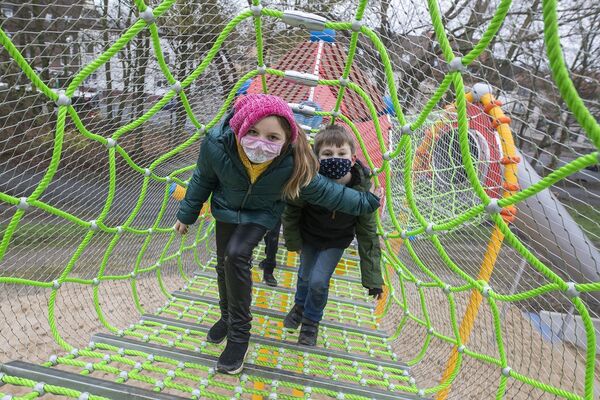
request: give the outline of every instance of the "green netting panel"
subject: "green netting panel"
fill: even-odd
[[[286,1],[106,0],[25,2],[4,0],[0,2],[0,314],[0,363],[19,358],[44,363],[49,354],[59,354],[54,366],[81,372],[89,364],[106,379],[115,380],[125,370],[129,379],[154,390],[211,398],[311,397],[302,387],[284,382],[275,384],[253,377],[222,379],[206,366],[179,366],[175,360],[159,360],[160,366],[142,361],[148,356],[101,346],[66,356],[75,348],[85,348],[94,332],[106,332],[190,350],[201,347],[203,332],[180,332],[139,319],[146,313],[208,326],[218,317],[215,304],[172,297],[175,290],[215,299],[213,221],[207,213],[186,237],[177,236],[172,230],[177,203],[169,194],[172,183],[184,186],[192,173],[203,133],[218,122],[240,90],[275,92],[293,104],[308,98],[321,102],[323,124],[341,122],[355,133],[362,158],[374,172],[376,185],[385,185],[385,203],[379,218],[387,292],[386,301],[371,309],[360,280],[356,251],[349,252],[336,271],[325,319],[372,331],[371,335],[327,327],[318,345],[373,359],[358,369],[341,358],[304,360],[300,352],[290,352],[283,369],[333,379],[332,365],[344,371],[336,379],[384,390],[438,398],[552,398],[591,399],[600,396],[598,367],[600,296],[600,177],[598,167],[600,94],[599,4],[590,0],[559,4],[554,0],[513,4],[506,0],[443,1]],[[285,311],[291,304],[290,290],[272,290],[256,286],[254,334],[293,342],[296,337],[281,330],[281,319],[260,314],[261,310]],[[317,14],[327,21],[314,29],[334,29],[335,43],[308,44],[309,30],[286,23],[289,8]],[[35,381],[3,375],[1,393],[36,399]],[[279,251],[277,276],[283,288],[294,288],[297,256]],[[316,89],[284,82],[285,69],[320,74]],[[251,360],[258,365],[277,366],[280,351],[254,344]],[[410,366],[410,377],[400,370],[381,371],[376,360],[399,360]],[[56,386],[45,392],[78,399],[78,391]],[[339,398],[339,394],[316,389],[315,398]],[[375,329],[386,330],[388,338],[377,337]]]

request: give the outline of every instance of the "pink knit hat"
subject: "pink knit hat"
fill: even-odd
[[[239,140],[244,137],[251,128],[258,122],[265,117],[277,115],[283,117],[288,121],[291,128],[291,143],[295,142],[298,135],[298,131],[294,117],[291,109],[285,101],[279,97],[273,95],[259,94],[249,94],[238,99],[234,106],[234,114],[228,123]]]

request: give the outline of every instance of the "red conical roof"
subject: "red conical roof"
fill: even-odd
[[[291,70],[318,75],[320,79],[333,80],[342,77],[347,57],[347,49],[335,43],[317,42],[306,41],[299,44],[292,50],[285,54],[282,59],[273,67],[282,71]],[[336,86],[319,85],[315,87],[310,87],[293,83],[277,76],[267,75],[266,80],[268,93],[279,96],[291,103],[298,103],[302,101],[311,100],[319,104],[324,111],[330,111],[334,109],[340,88]],[[340,109],[341,113],[354,122],[362,137],[368,152],[376,167],[381,167],[382,156],[372,116],[366,104],[357,92],[351,90],[345,90]],[[390,119],[384,112],[386,107],[383,101],[383,95],[366,75],[354,65],[349,73],[349,81],[359,85],[369,96],[378,114],[378,119],[386,148],[388,144],[388,132],[391,127]],[[247,93],[262,93],[261,79],[253,79]],[[364,161],[364,157],[359,150],[357,155]],[[357,141],[357,149],[360,149]]]

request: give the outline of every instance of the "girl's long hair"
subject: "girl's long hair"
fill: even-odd
[[[318,172],[319,168],[319,163],[311,147],[303,130],[297,125],[298,135],[296,142],[292,144],[292,148],[294,159],[294,165],[292,175],[283,188],[282,195],[284,199],[294,199],[299,197],[300,191],[303,187],[307,186]],[[287,119],[278,116],[279,121],[286,134],[289,143],[291,135],[291,129]]]

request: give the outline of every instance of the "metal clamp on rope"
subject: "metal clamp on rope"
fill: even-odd
[[[290,70],[285,70],[285,80],[293,82],[302,85],[312,87],[317,87],[319,78],[317,75]]]
[[[485,284],[482,289],[482,293],[481,293],[484,298],[489,298],[490,294],[490,293],[492,290],[490,286],[486,284]]]
[[[33,388],[32,388],[34,392],[37,392],[39,396],[37,397],[40,397],[44,395],[45,393],[45,383],[43,382],[37,382]]]
[[[426,228],[425,231],[428,235],[433,235],[435,233],[434,230],[434,225],[433,223],[429,223]]]
[[[266,65],[261,65],[263,66],[257,66],[257,73],[260,75],[265,75],[266,73],[267,68]]]
[[[462,62],[462,58],[460,57],[455,57],[455,58],[451,60],[448,64],[449,73],[450,72],[462,72],[466,71],[466,67]]]
[[[321,31],[325,29],[325,24],[328,22],[326,18],[315,14],[300,11],[292,10],[288,10],[283,12],[282,21],[290,26],[294,26],[310,30]]]
[[[292,110],[296,113],[300,113],[309,116],[314,116],[314,113],[317,111],[316,108],[308,105],[293,103],[288,103],[288,104]]]
[[[568,298],[572,299],[573,298],[579,297],[580,293],[577,289],[576,287],[576,283],[574,282],[567,282],[567,288],[565,291],[566,294]]]
[[[145,21],[148,25],[152,24],[155,22],[155,18],[152,7],[147,7],[145,10],[139,13],[140,18]]]
[[[19,204],[17,205],[17,209],[24,210],[28,210],[30,206],[29,205],[26,197],[21,197],[19,200]]]
[[[67,97],[64,91],[60,91],[58,94],[58,97],[56,101],[55,102],[56,105],[60,107],[61,106],[70,106],[72,102],[70,97]]]
[[[360,32],[361,29],[363,25],[363,22],[359,20],[354,20],[351,25],[351,28],[353,32]]]
[[[263,7],[262,5],[258,4],[259,5],[254,5],[250,7],[250,11],[251,10],[254,17],[260,17]]]
[[[180,93],[182,90],[182,86],[181,82],[177,80],[177,81],[173,82],[175,83],[171,86],[171,89],[175,91],[175,93]]]

